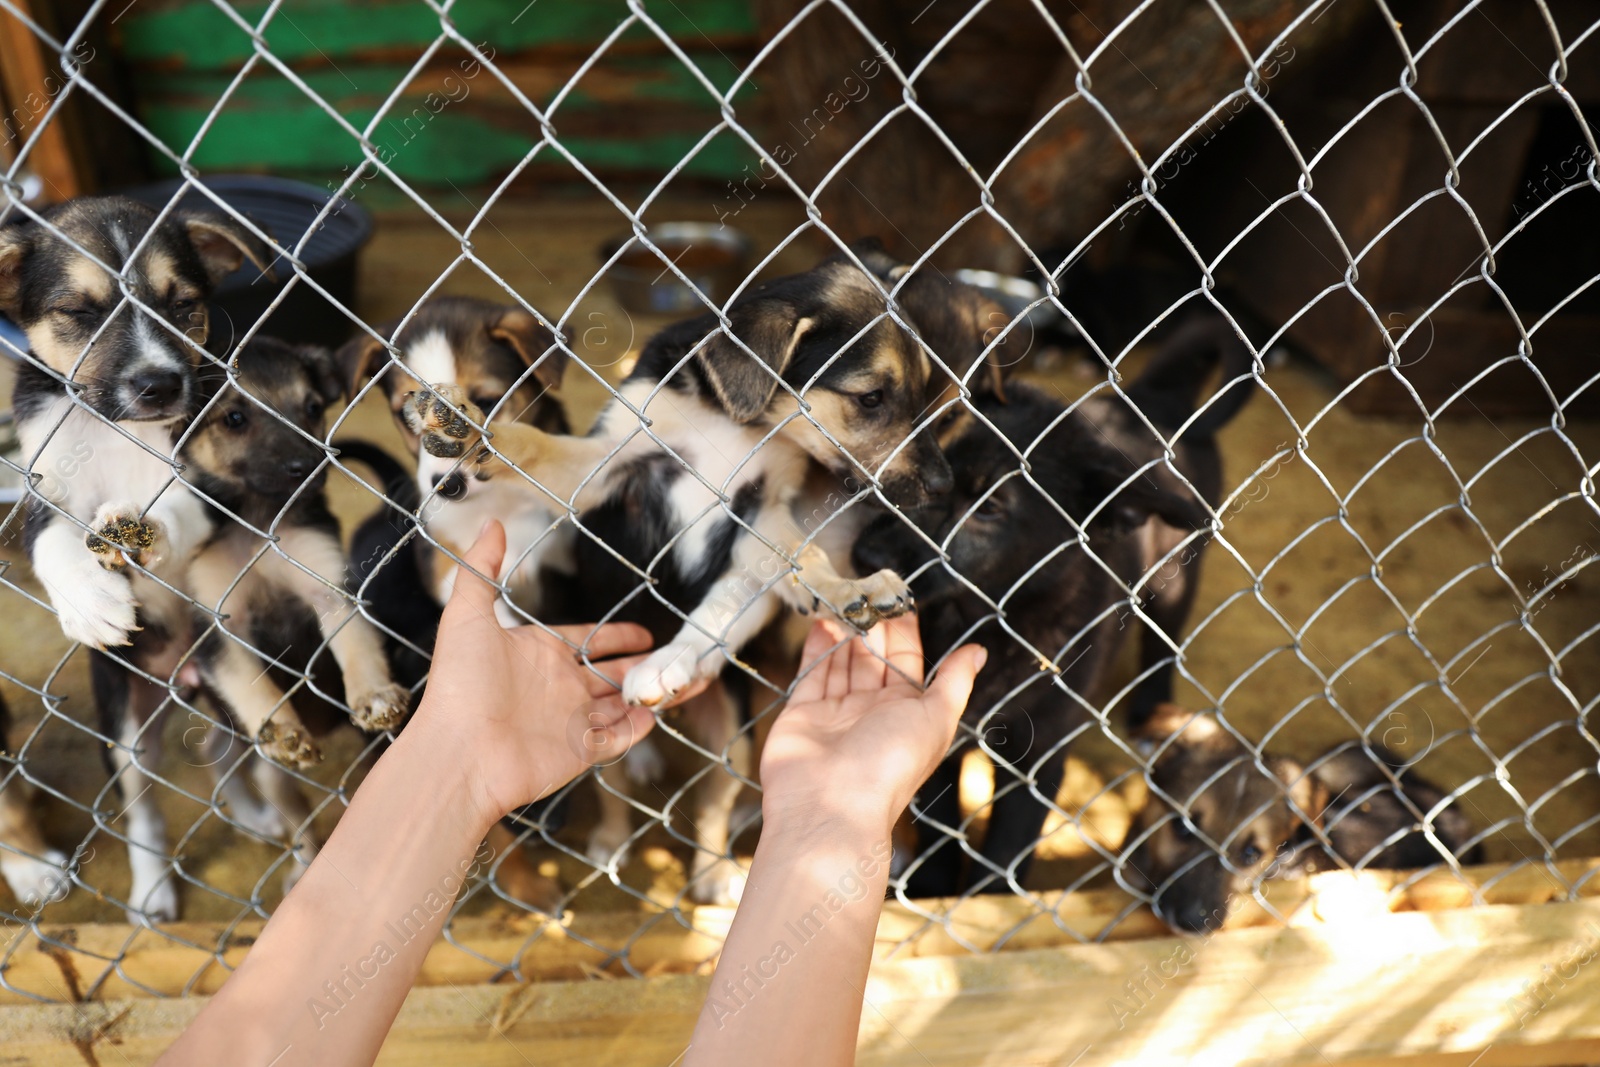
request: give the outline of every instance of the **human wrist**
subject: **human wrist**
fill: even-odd
[[[460,811],[480,837],[508,812],[492,783],[485,774],[482,749],[459,723],[450,722],[446,709],[438,708],[425,696],[391,750],[391,755],[406,761],[416,759],[429,767],[427,775],[416,780],[429,782],[428,791]]]
[[[890,839],[899,810],[889,811],[890,805],[875,797],[850,799],[839,795],[820,797],[774,797],[769,795],[763,799],[763,841],[771,840],[809,850],[838,848],[847,851],[859,851]]]

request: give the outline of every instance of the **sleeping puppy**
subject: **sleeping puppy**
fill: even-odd
[[[109,763],[125,804],[136,891],[128,907],[130,918],[175,919],[178,905],[167,874],[164,825],[154,802],[132,804],[152,788],[143,766],[159,764],[159,725],[145,729],[169,698],[169,686],[150,679],[174,679],[189,645],[189,603],[178,594],[192,550],[211,532],[204,506],[181,479],[174,455],[180,432],[204,400],[200,374],[209,327],[206,301],[214,285],[248,260],[266,271],[267,247],[242,226],[220,215],[173,213],[157,224],[155,212],[124,197],[78,199],[47,210],[40,221],[0,227],[0,309],[25,331],[33,356],[18,368],[13,399],[24,453],[35,471],[73,471],[71,477],[52,477],[31,489],[24,535],[26,550],[67,637],[92,647],[91,676]],[[120,646],[115,658],[99,650]]]
[[[205,631],[195,657],[206,692],[266,757],[290,767],[308,767],[322,758],[311,736],[326,730],[334,707],[348,708],[348,720],[367,732],[397,727],[409,705],[409,692],[392,681],[380,633],[360,614],[344,589],[345,561],[337,524],[325,500],[325,412],[344,395],[337,367],[327,350],[257,337],[240,351],[237,376],[224,386],[193,429],[182,453],[196,471],[192,482],[211,508],[215,533],[195,553],[189,568],[188,587],[206,615],[196,626]],[[311,810],[290,777],[265,760],[253,759],[250,775],[266,802],[253,798],[236,772],[219,783],[235,820],[270,840],[293,834],[298,863],[290,866],[285,882],[291,885],[315,854],[317,844],[310,834]],[[294,684],[303,673],[312,679],[307,687]],[[319,653],[331,649],[332,665]],[[218,729],[208,739],[228,736]]]
[[[595,604],[627,606],[616,618],[637,618],[668,640],[626,676],[622,692],[629,703],[656,706],[719,674],[728,658],[770,621],[781,602],[808,612],[824,607],[861,628],[911,609],[909,593],[901,578],[888,569],[858,580],[841,577],[824,552],[797,532],[791,510],[812,462],[842,478],[877,486],[890,501],[909,506],[948,494],[951,472],[930,433],[918,433],[932,361],[887,315],[881,284],[841,255],[807,272],[757,285],[729,307],[727,329],[711,314],[669,327],[648,342],[635,368],[585,438],[557,435],[516,423],[494,422],[484,438],[485,415],[462,387],[442,384],[414,394],[403,411],[429,454],[462,462],[469,495],[504,484],[574,511],[593,538],[579,538],[580,570]],[[647,595],[637,596],[646,570],[651,578]]]
[[[448,383],[496,420],[524,423],[549,433],[568,434],[569,425],[558,391],[568,356],[553,334],[523,309],[465,297],[430,298],[402,328],[391,322],[377,331],[394,340],[392,358],[379,339],[364,335],[346,344],[337,354],[352,398],[368,378],[374,379],[386,398],[408,450],[417,458],[416,477],[426,538],[413,538],[407,549],[417,557],[386,574],[376,565],[399,540],[384,529],[397,519],[382,508],[354,537],[372,549],[354,555],[359,583],[405,583],[412,568],[421,571],[427,586],[424,598],[376,592],[373,598],[415,602],[409,614],[391,620],[396,629],[408,633],[425,632],[435,625],[456,573],[453,559],[433,548],[430,539],[459,555],[468,548],[487,519],[500,519],[507,532],[507,552],[500,579],[511,587],[514,604],[529,616],[543,617],[560,606],[551,600],[552,571],[568,574],[573,570],[571,525],[556,523],[565,511],[509,482],[481,486],[469,495],[457,463],[429,454],[403,413],[406,398],[428,383]],[[504,625],[528,621],[503,602],[496,605]]]
[[[40,832],[29,802],[27,780],[23,777],[20,760],[0,760],[0,873],[24,907],[35,908],[57,899],[69,889],[68,858],[61,852],[48,846]],[[6,701],[0,695],[0,745],[9,748],[12,722]]]
[[[1413,869],[1445,862],[1444,850],[1464,864],[1481,861],[1471,822],[1440,789],[1409,771],[1406,762],[1380,746],[1348,741],[1306,767],[1285,756],[1254,753],[1214,719],[1167,703],[1140,730],[1140,745],[1155,756],[1150,766],[1151,796],[1129,839],[1136,843],[1124,869],[1135,888],[1150,894],[1156,914],[1180,934],[1221,927],[1236,896],[1249,895],[1261,880],[1339,868]],[[1316,839],[1312,826],[1322,829],[1333,851]]]

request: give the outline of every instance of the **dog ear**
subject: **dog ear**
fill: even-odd
[[[792,303],[756,300],[734,309],[730,316],[731,328],[749,352],[720,329],[711,334],[701,346],[696,359],[714,393],[735,423],[749,423],[768,409],[801,340],[816,323],[811,317],[799,317]]]
[[[210,212],[185,212],[178,216],[207,273],[210,282],[213,286],[240,267],[246,257],[269,279],[274,277],[271,265],[275,258],[265,243],[237,221],[224,215]]]
[[[1169,739],[1175,739],[1175,744],[1190,747],[1211,743],[1225,735],[1213,716],[1201,714],[1171,702],[1164,702],[1156,708],[1135,732],[1134,739],[1141,752],[1148,756]]]
[[[22,225],[0,226],[0,311],[14,314],[21,289],[21,268],[28,254],[29,242]]]
[[[491,339],[510,347],[524,363],[533,368],[535,377],[546,389],[559,389],[568,360],[568,352],[556,343],[555,336],[534,317],[522,308],[507,308],[497,322],[487,330]]]
[[[333,353],[323,346],[307,344],[296,346],[297,355],[310,374],[315,389],[326,404],[331,405],[343,399],[346,395],[343,375]]]
[[[1295,760],[1279,756],[1267,756],[1266,761],[1269,768],[1287,788],[1287,796],[1297,810],[1296,815],[1309,826],[1320,828],[1323,824],[1323,818],[1329,803],[1329,793],[1324,783]]]
[[[345,395],[354,398],[364,382],[375,375],[380,361],[386,358],[387,348],[382,341],[365,333],[361,333],[338,349],[333,357],[342,379]],[[393,323],[375,328],[378,333],[387,336],[392,333]]]
[[[882,281],[890,283],[900,278],[908,268],[907,264],[890,254],[879,237],[870,236],[856,240],[849,245],[850,252],[872,273]],[[850,262],[848,257],[841,255],[843,261]]]

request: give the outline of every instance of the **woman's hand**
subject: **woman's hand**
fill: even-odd
[[[441,758],[460,759],[471,771],[474,791],[485,825],[563,785],[594,764],[613,762],[655,725],[651,709],[624,705],[617,686],[623,673],[651,646],[650,632],[634,624],[583,625],[553,628],[596,661],[592,668],[566,643],[535,625],[504,629],[493,610],[499,590],[477,574],[498,575],[505,551],[505,534],[500,522],[490,520],[463,558],[471,569],[459,568],[451,597],[443,612],[425,696],[406,731],[441,747]]]
[[[760,763],[764,818],[768,827],[820,826],[837,820],[862,821],[884,834],[947,752],[977,674],[987,659],[987,651],[975,644],[962,647],[948,657],[933,684],[923,690],[924,662],[916,617],[905,615],[878,625],[864,637],[848,633],[839,625],[826,619],[815,623],[803,651],[801,673],[788,704],[771,729]]]

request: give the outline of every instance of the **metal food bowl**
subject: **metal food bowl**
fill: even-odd
[[[632,235],[610,239],[600,250],[602,262],[613,262],[607,273],[619,301],[627,311],[651,314],[674,315],[707,311],[706,299],[719,304],[726,300],[744,276],[752,241],[734,228],[705,223],[681,222],[660,224],[646,230],[649,241],[691,281],[695,288],[687,286],[656,252]]]
[[[1075,333],[1061,311],[1053,304],[1045,300],[1046,293],[1042,286],[1031,279],[984,270],[963,269],[953,272],[954,280],[978,289],[1001,305],[1013,319],[1026,312],[1025,320],[1032,330],[1070,334]]]

